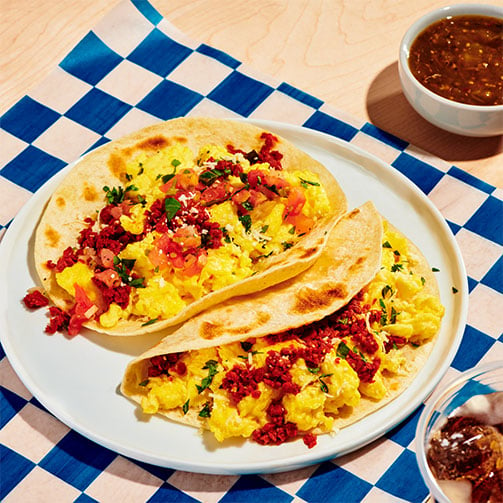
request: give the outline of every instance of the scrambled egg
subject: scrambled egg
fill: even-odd
[[[233,343],[219,347],[183,353],[180,360],[186,365],[186,373],[180,376],[176,372],[146,379],[141,385],[143,396],[141,403],[144,412],[152,414],[173,409],[185,415],[190,410],[199,413],[205,427],[212,431],[219,441],[232,437],[249,438],[269,422],[268,407],[279,400],[284,410],[284,422],[295,423],[299,434],[327,432],[331,431],[335,419],[343,410],[349,411],[360,403],[362,397],[380,400],[387,396],[386,375],[407,372],[407,365],[401,350],[407,344],[420,345],[432,338],[439,330],[444,309],[437,296],[426,291],[425,280],[414,272],[417,261],[404,238],[394,232],[385,223],[382,268],[373,281],[364,289],[360,304],[369,304],[374,313],[381,313],[371,318],[366,314],[366,326],[379,346],[374,354],[368,354],[348,337],[336,341],[319,366],[314,368],[308,366],[304,358],[298,358],[288,371],[297,393],[288,393],[261,381],[254,393],[247,394],[236,403],[224,383],[226,376],[235,367],[254,369],[265,368],[268,356],[286,350],[294,353],[304,345],[296,338],[275,342],[267,337],[246,343]],[[355,355],[363,362],[378,361],[378,366],[371,380],[361,379],[347,353]],[[344,310],[340,310],[337,321],[343,323]]]
[[[171,265],[172,253],[166,252],[159,243],[164,243],[165,234],[152,230],[135,242],[130,242],[117,256],[117,260],[135,264],[128,274],[144,279],[140,287],[132,288],[128,308],[122,308],[114,301],[98,320],[102,326],[109,328],[132,315],[142,317],[146,322],[173,317],[187,305],[211,292],[240,281],[260,271],[265,257],[280,253],[293,246],[308,229],[305,222],[313,224],[330,212],[330,203],[317,175],[307,171],[275,171],[266,163],[251,164],[241,153],[232,154],[220,146],[205,145],[196,156],[187,146],[172,145],[154,154],[141,154],[127,165],[126,177],[128,186],[123,191],[135,201],[120,218],[121,227],[134,235],[142,234],[150,211],[155,203],[174,196],[179,187],[193,189],[196,199],[202,195],[197,189],[198,177],[204,170],[211,170],[219,159],[238,163],[246,178],[252,170],[265,180],[268,175],[286,181],[289,187],[302,192],[305,199],[301,215],[293,219],[285,217],[285,206],[289,200],[286,195],[266,197],[257,190],[255,196],[261,196],[246,207],[249,212],[245,217],[238,213],[237,205],[230,199],[206,206],[211,222],[216,222],[223,232],[223,246],[205,249],[202,253],[201,235],[196,241],[190,227],[185,234],[169,236],[185,249],[191,245],[198,255],[188,258],[186,263]],[[73,296],[75,282],[83,287],[93,301],[96,297],[96,288],[92,285],[93,267],[79,262],[55,274],[57,283]],[[243,189],[243,176],[229,175],[226,180],[231,190]],[[100,225],[97,220],[92,230],[99,233]]]

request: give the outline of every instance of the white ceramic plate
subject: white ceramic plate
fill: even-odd
[[[127,362],[156,343],[160,335],[152,334],[141,337],[113,337],[87,332],[70,340],[61,334],[49,336],[43,332],[47,321],[44,309],[29,313],[20,302],[27,290],[37,284],[32,255],[34,230],[46,202],[71,165],[46,183],[22,209],[4,237],[0,247],[0,337],[9,361],[25,385],[42,404],[65,424],[98,443],[122,454],[145,462],[186,471],[231,474],[284,471],[339,456],[359,448],[385,433],[415,410],[434,388],[449,366],[459,345],[465,325],[468,294],[464,267],[459,250],[450,230],[439,213],[424,195],[404,176],[375,157],[347,143],[308,129],[271,122],[254,122],[288,139],[320,161],[332,171],[346,193],[350,209],[371,199],[380,212],[419,246],[431,265],[440,269],[437,278],[446,312],[436,347],[426,365],[409,388],[391,403],[334,436],[321,435],[315,448],[308,449],[302,441],[266,447],[250,442],[229,441],[219,446],[210,434],[201,435],[196,429],[178,424],[157,416],[144,419],[132,402],[120,395],[118,388]],[[453,285],[460,291],[452,294]]]

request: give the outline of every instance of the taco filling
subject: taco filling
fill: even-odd
[[[150,358],[136,389],[142,410],[148,414],[176,412],[181,422],[185,416],[189,422],[210,430],[219,441],[234,437],[250,438],[263,445],[276,445],[301,436],[308,447],[316,445],[316,435],[334,430],[361,409],[376,409],[380,402],[395,396],[405,381],[404,377],[417,371],[416,353],[433,340],[439,329],[444,310],[436,292],[436,286],[428,284],[406,238],[383,222],[384,229],[380,270],[368,284],[342,308],[318,321],[270,335],[192,351],[156,355]]]
[[[183,311],[212,292],[218,291],[265,271],[274,258],[286,252],[332,215],[331,203],[318,174],[302,166],[282,169],[283,154],[277,149],[278,137],[263,131],[259,138],[260,146],[247,152],[230,144],[204,144],[195,152],[183,142],[166,145],[154,151],[141,151],[123,164],[121,176],[122,185],[102,186],[102,205],[83,220],[74,244],[66,247],[58,257],[43,264],[53,281],[53,287],[66,295],[66,305],[55,308],[47,331],[52,333],[65,327],[70,335],[77,334],[84,323],[95,322],[100,329],[111,332],[122,323],[135,319],[140,329],[164,320],[174,319]]]

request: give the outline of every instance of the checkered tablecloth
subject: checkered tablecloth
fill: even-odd
[[[461,346],[443,381],[481,362],[503,358],[502,314],[503,310],[503,191],[382,131],[371,124],[349,117],[307,93],[257,72],[223,52],[190,39],[176,29],[145,0],[124,0],[85,36],[46,79],[2,116],[0,133],[0,238],[8,230],[9,224],[26,201],[51,176],[89,150],[149,124],[184,115],[254,118],[287,122],[328,133],[367,150],[402,172],[422,189],[442,213],[454,233],[465,260],[470,292],[468,322]],[[352,454],[295,471],[265,475],[223,476],[189,473],[148,465],[117,454],[86,439],[49,414],[20,382],[0,347],[1,418],[0,423],[0,501],[81,501],[250,502],[254,501],[297,502],[422,501],[428,494],[416,465],[413,442],[419,410],[379,440]]]

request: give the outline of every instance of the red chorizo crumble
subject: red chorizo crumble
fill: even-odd
[[[249,161],[251,165],[258,163],[266,162],[270,164],[270,166],[277,170],[282,170],[281,160],[284,156],[279,151],[271,150],[278,141],[278,138],[270,133],[263,132],[260,137],[265,142],[258,153],[254,150],[247,152],[235,148],[231,145],[227,145],[227,149],[231,154],[239,153],[243,154],[245,158]]]
[[[361,382],[372,383],[381,362],[378,357],[369,358],[377,352],[379,346],[372,332],[368,330],[365,320],[366,315],[378,321],[378,311],[370,309],[369,305],[363,303],[363,292],[359,292],[345,307],[317,322],[265,337],[269,345],[292,342],[279,350],[268,350],[263,367],[255,367],[248,361],[234,365],[224,376],[220,388],[226,390],[231,404],[235,406],[247,396],[260,397],[259,383],[263,383],[276,391],[275,399],[267,409],[268,423],[253,432],[252,439],[263,445],[277,445],[299,436],[297,424],[285,421],[285,410],[280,400],[287,394],[298,394],[302,388],[292,381],[291,368],[300,359],[304,359],[306,365],[316,375],[327,354],[337,348],[342,341],[351,342],[353,349],[348,348],[346,355],[335,358],[337,364],[343,357],[357,374]],[[180,354],[153,357],[150,361],[148,376],[152,377],[170,373],[179,361]],[[308,448],[314,447],[318,441],[314,433],[305,433],[302,438]],[[241,342],[242,349],[248,353],[252,350],[256,340]],[[389,344],[402,345],[407,342],[404,338],[389,336]]]
[[[58,307],[52,306],[49,309],[50,320],[47,326],[46,325],[45,332],[48,334],[53,334],[57,332],[62,332],[67,330],[69,323],[70,319],[70,315]]]
[[[29,293],[23,298],[23,302],[27,308],[31,309],[35,309],[49,305],[49,299],[39,290],[35,290]]]

